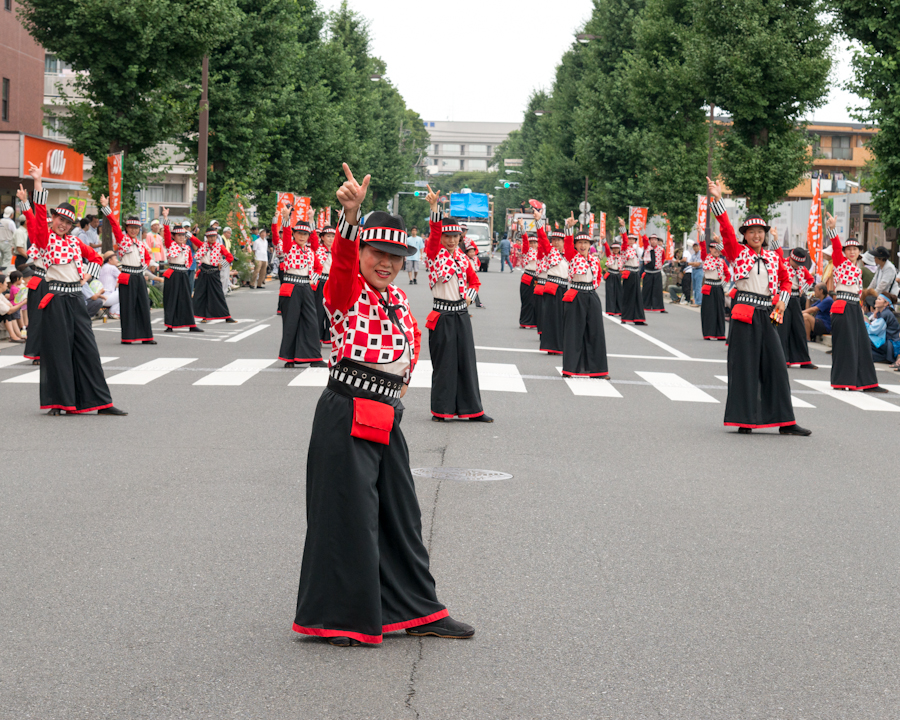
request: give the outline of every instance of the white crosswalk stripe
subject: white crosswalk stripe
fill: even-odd
[[[273,364],[276,360],[266,359],[240,359],[232,362],[220,369],[205,376],[192,384],[204,386],[236,386],[241,385],[264,369]]]
[[[798,380],[797,382],[843,402],[863,410],[879,412],[900,412],[900,406],[886,402],[864,392],[842,391],[833,389],[828,381],[808,380]]]
[[[4,380],[3,383],[26,384],[39,384],[40,380],[40,370],[35,370]],[[116,357],[101,357],[101,365],[119,359]]]
[[[327,368],[314,368],[310,367],[299,374],[289,383],[289,386],[300,387],[325,387],[327,384],[329,372]]]
[[[618,392],[610,381],[601,379],[585,378],[564,378],[567,385],[574,395],[581,396],[604,397],[622,398],[622,395]],[[562,376],[562,367],[556,367],[557,372]]]
[[[794,408],[815,408],[815,406],[799,398],[792,394],[791,396],[792,406]],[[728,383],[728,379],[727,375],[716,375],[715,377],[723,382]]]
[[[21,363],[28,359],[21,356],[0,356],[0,368],[4,368],[20,363]]]
[[[636,371],[637,375],[641,377],[670,399],[674,401],[685,402],[719,403],[720,401],[674,373],[667,373]]]
[[[107,383],[111,385],[144,385],[196,360],[196,358],[158,358],[121,373],[107,378]]]
[[[508,392],[527,393],[527,389],[516,364],[477,362],[477,368],[480,390]],[[416,366],[409,388],[431,388],[432,384],[433,366],[431,360],[420,360]]]

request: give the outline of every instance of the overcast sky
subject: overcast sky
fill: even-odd
[[[558,62],[591,12],[591,0],[553,0],[549,3],[532,0],[456,0],[435,5],[419,0],[350,0],[350,5],[369,19],[373,42],[373,52],[387,63],[387,75],[404,97],[408,105],[427,120],[484,121],[520,122],[530,94],[537,88],[550,89]],[[851,120],[846,106],[857,101],[856,97],[836,87],[849,77],[847,42],[840,42],[835,49],[838,57],[828,104],[813,114],[815,120],[837,122]],[[455,65],[446,67],[431,58],[447,57],[452,54],[460,56]],[[319,0],[326,11],[340,6],[340,0]]]

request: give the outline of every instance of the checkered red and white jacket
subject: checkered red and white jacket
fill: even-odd
[[[293,241],[293,232],[288,222],[283,224],[281,246],[284,255],[283,266],[284,271],[299,270],[308,270],[309,276],[316,278],[321,272],[322,264],[317,258],[313,246],[313,238],[315,238],[315,247],[318,247],[319,241],[318,235],[313,231],[307,244],[301,247]]]
[[[136,249],[141,261],[141,267],[145,268],[150,264],[151,256],[150,249],[146,242],[139,238],[133,238],[122,231],[120,225],[112,214],[110,208],[107,206],[100,209],[109,223],[116,242],[116,251],[117,255],[120,260],[132,249]]]
[[[569,264],[569,278],[570,282],[576,282],[575,277],[579,275],[585,275],[590,271],[592,274],[592,283],[594,288],[597,288],[601,279],[601,267],[599,258],[595,255],[583,256],[576,251],[574,243],[574,236],[571,232],[571,228],[567,228],[564,247],[565,256]]]
[[[839,237],[829,229],[825,232],[832,239],[832,261],[834,268],[833,277],[835,284],[856,287],[858,292],[862,290],[862,269],[854,264],[844,255]]]
[[[537,271],[538,255],[538,250],[536,246],[531,243],[527,233],[523,233],[521,245],[522,245],[522,256],[526,267],[532,264],[534,265],[534,270]]]
[[[565,256],[552,246],[546,233],[544,222],[542,218],[537,229],[538,247],[538,261],[537,268],[539,273],[544,274],[549,274],[550,269],[564,262],[567,262]]]
[[[223,257],[229,263],[233,263],[233,256],[224,245],[218,242],[215,237],[211,241],[204,236],[203,242],[193,236],[189,239],[196,249],[196,254],[198,258],[203,258],[208,252],[211,264],[218,267],[222,262]]]
[[[724,255],[731,264],[732,280],[736,281],[747,278],[758,262],[763,262],[767,269],[770,296],[774,299],[779,297],[786,304],[790,298],[791,282],[783,256],[780,251],[775,251],[762,248],[758,254],[744,244],[739,243],[725,208],[721,201],[717,201],[712,204],[712,209],[720,225]]]
[[[430,288],[434,288],[439,282],[446,283],[454,280],[458,283],[460,298],[465,298],[468,289],[479,290],[481,283],[476,272],[470,263],[469,259],[458,246],[452,255],[441,245],[442,225],[442,213],[438,211],[431,214],[429,237],[425,245],[426,265],[428,271]]]
[[[608,243],[604,242],[604,246],[606,258],[606,270],[620,271],[624,266],[625,259],[621,251],[614,253]]]
[[[342,211],[331,250],[333,260],[330,274],[324,290],[324,303],[331,322],[331,337],[332,351],[328,362],[331,367],[344,358],[359,362],[386,364],[397,361],[408,346],[411,363],[403,381],[408,384],[420,353],[421,335],[404,291],[394,285],[388,286],[385,297],[366,282],[359,270],[359,225],[349,225]],[[400,327],[391,320],[390,311],[394,313]]]
[[[46,204],[48,191],[33,191],[33,211],[30,204],[25,205],[26,228],[33,245],[37,246],[44,266],[74,264],[80,277],[90,276],[97,279],[103,260],[99,254],[76,237],[69,235],[60,236],[51,231],[46,220],[47,215]]]
[[[657,270],[662,268],[664,262],[665,248],[658,244],[655,248],[650,246],[648,238],[644,235],[644,249],[643,260],[646,270]]]
[[[627,262],[630,260],[634,261],[640,259],[640,249],[637,242],[632,243],[629,239],[627,233],[622,233],[622,249],[620,253],[623,259],[622,268],[624,268]],[[632,261],[631,266],[633,267],[637,264]],[[646,242],[646,237],[643,238]]]
[[[786,264],[789,277],[791,281],[791,286],[793,291],[795,281],[797,283],[798,289],[801,294],[805,293],[807,289],[815,283],[814,278],[806,267],[800,266],[796,269],[788,262]]]
[[[702,268],[705,271],[713,271],[717,273],[719,279],[726,281],[730,279],[731,274],[727,264],[722,256],[716,257],[707,254],[706,245],[706,241],[700,241],[701,250]]]
[[[174,240],[172,234],[168,219],[164,218],[163,222],[164,236],[164,243],[166,250],[166,259],[171,262],[180,257],[186,253],[183,263],[186,267],[191,267],[193,260],[190,243],[186,241],[183,245]]]

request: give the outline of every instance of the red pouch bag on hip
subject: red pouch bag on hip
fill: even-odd
[[[538,284],[534,286],[533,290],[533,294],[536,296],[542,296],[544,293],[544,286]]]
[[[40,276],[34,275],[27,281],[27,286],[29,290],[36,290],[40,284],[42,279]]]
[[[747,304],[735,304],[731,310],[731,315],[732,319],[747,323],[752,324],[755,310],[754,306]]]
[[[294,288],[294,284],[286,282],[281,284],[279,292],[279,297],[290,297],[292,293]]]
[[[623,280],[627,280],[628,279],[630,275],[630,271],[624,270],[621,272],[621,276]]]
[[[557,283],[547,282],[544,287],[544,294],[556,295],[558,287]]]
[[[355,397],[353,401],[354,406],[351,436],[361,439],[386,445],[390,443],[390,433],[393,426],[395,410],[393,406],[372,400]]]
[[[46,293],[39,303],[39,309],[43,309],[47,306],[54,296],[54,293]]]
[[[525,273],[521,276],[521,282],[527,285],[531,285],[533,280],[533,276],[532,276]]]
[[[733,300],[734,300],[738,292],[736,286],[729,291],[729,297]]]
[[[438,311],[431,311],[427,317],[426,322],[426,328],[430,330],[434,330],[440,317],[441,313]]]
[[[704,284],[702,287],[702,294],[705,295],[710,295],[711,293],[711,286],[709,285]]]
[[[579,291],[575,289],[568,289],[562,298],[563,302],[573,302]]]
[[[846,307],[846,300],[837,300],[832,303],[830,310],[830,314],[844,314]]]
[[[130,274],[126,273],[120,273],[117,280],[118,284],[123,285],[128,285],[130,278]]]
[[[169,279],[175,271],[171,268],[170,268],[163,272],[163,276],[165,279]]]

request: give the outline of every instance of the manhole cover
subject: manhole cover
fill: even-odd
[[[441,480],[448,480],[464,482],[505,480],[514,477],[510,474],[497,471],[478,469],[443,467],[430,467],[428,468],[416,468],[412,469],[412,474],[417,477],[424,477]]]

